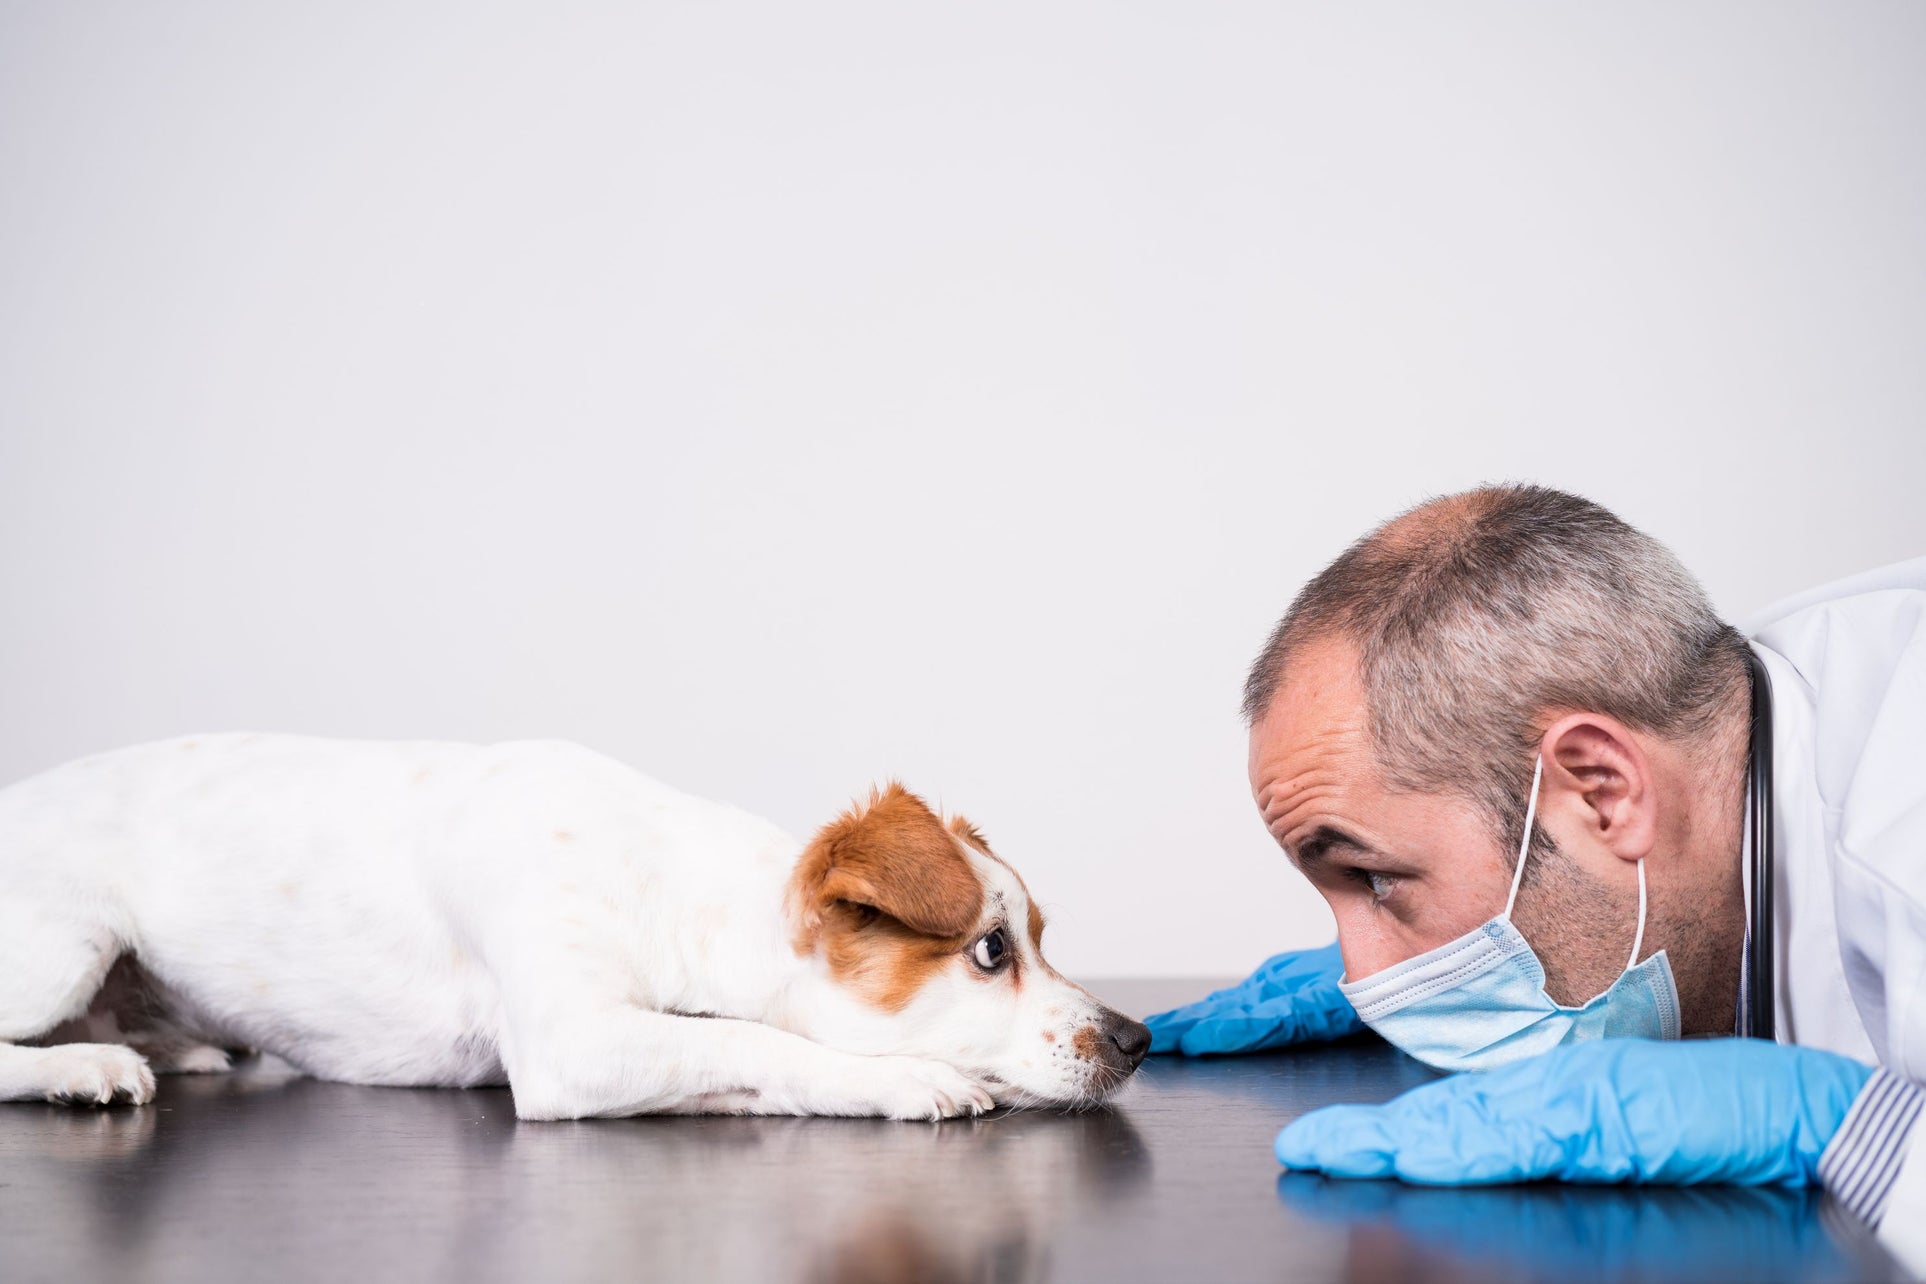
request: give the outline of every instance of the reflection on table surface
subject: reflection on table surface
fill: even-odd
[[[1280,1203],[1299,1215],[1347,1229],[1346,1278],[1357,1280],[1443,1280],[1557,1279],[1566,1281],[1645,1280],[1847,1280],[1901,1278],[1874,1254],[1855,1253],[1851,1227],[1826,1228],[1844,1214],[1824,1215],[1820,1193],[1808,1189],[1712,1187],[1654,1191],[1617,1187],[1571,1187],[1542,1184],[1462,1190],[1415,1187],[1393,1182],[1345,1182],[1287,1172],[1276,1182]]]
[[[506,1092],[361,1089],[306,1080],[268,1062],[222,1078],[168,1078],[155,1106],[99,1112],[0,1104],[0,1236],[7,1279],[106,1280],[623,1278],[829,1281],[1228,1280],[1900,1279],[1866,1238],[1815,1191],[1521,1187],[1445,1190],[1279,1174],[1268,1148],[1276,1127],[1317,1104],[1384,1099],[1432,1075],[1373,1040],[1320,1049],[1204,1062],[1154,1058],[1114,1108],[1079,1114],[1019,1113],[939,1125],[811,1119],[676,1118],[519,1125]],[[1099,990],[1125,1009],[1146,1012],[1173,998],[1169,986],[1115,984]]]

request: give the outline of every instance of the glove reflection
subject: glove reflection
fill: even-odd
[[[1810,1187],[1712,1187],[1641,1189],[1546,1184],[1464,1188],[1417,1187],[1394,1181],[1355,1181],[1287,1171],[1277,1179],[1277,1197],[1290,1211],[1309,1220],[1348,1227],[1347,1278],[1356,1280],[1540,1278],[1674,1280],[1863,1280],[1870,1263],[1849,1253],[1828,1232],[1815,1212],[1825,1196]]]

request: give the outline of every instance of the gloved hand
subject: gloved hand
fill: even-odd
[[[1381,1106],[1340,1105],[1310,1112],[1277,1135],[1275,1153],[1285,1167],[1356,1178],[1397,1177],[1413,1183],[1451,1185],[1555,1179],[1570,1182],[1815,1184],[1819,1160],[1873,1069],[1835,1054],[1747,1039],[1697,1040],[1679,1043],[1610,1039],[1573,1044],[1491,1071],[1462,1074],[1414,1089]]]
[[[1214,992],[1201,1001],[1146,1018],[1152,1035],[1151,1054],[1179,1051],[1188,1056],[1259,1051],[1295,1043],[1328,1041],[1361,1031],[1363,1024],[1338,987],[1344,968],[1338,945],[1280,954],[1269,959],[1239,985]]]

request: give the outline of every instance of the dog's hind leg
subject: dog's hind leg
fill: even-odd
[[[152,1099],[155,1079],[144,1058],[121,1044],[75,1043],[44,1047],[18,1045],[85,1013],[122,948],[111,932],[85,923],[71,913],[33,897],[12,897],[0,902],[0,1101],[47,1100],[99,1105],[122,1100],[141,1104]]]
[[[208,1074],[225,1073],[234,1069],[233,1055],[227,1050],[210,1044],[195,1042],[167,1041],[156,1043],[137,1036],[130,1039],[129,1046],[135,1048],[147,1058],[153,1071],[158,1074]]]
[[[227,1072],[233,1068],[233,1054],[184,1027],[175,1017],[165,993],[133,954],[122,954],[109,970],[83,1016],[67,1022],[35,1041],[42,1044],[90,1042],[125,1044],[146,1058],[155,1074],[198,1074]]]

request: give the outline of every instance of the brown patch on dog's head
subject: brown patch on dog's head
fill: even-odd
[[[902,1008],[931,973],[958,958],[983,911],[983,890],[953,831],[919,798],[893,782],[821,829],[805,850],[792,877],[790,895],[798,929],[793,943],[799,954],[824,952],[834,977],[888,1011]]]
[[[849,810],[821,830],[805,852],[798,870],[798,880],[814,884],[814,899],[821,907],[837,902],[868,907],[918,933],[951,937],[975,925],[982,908],[982,887],[944,824],[922,800],[893,781],[884,789],[872,791],[867,803]]]

